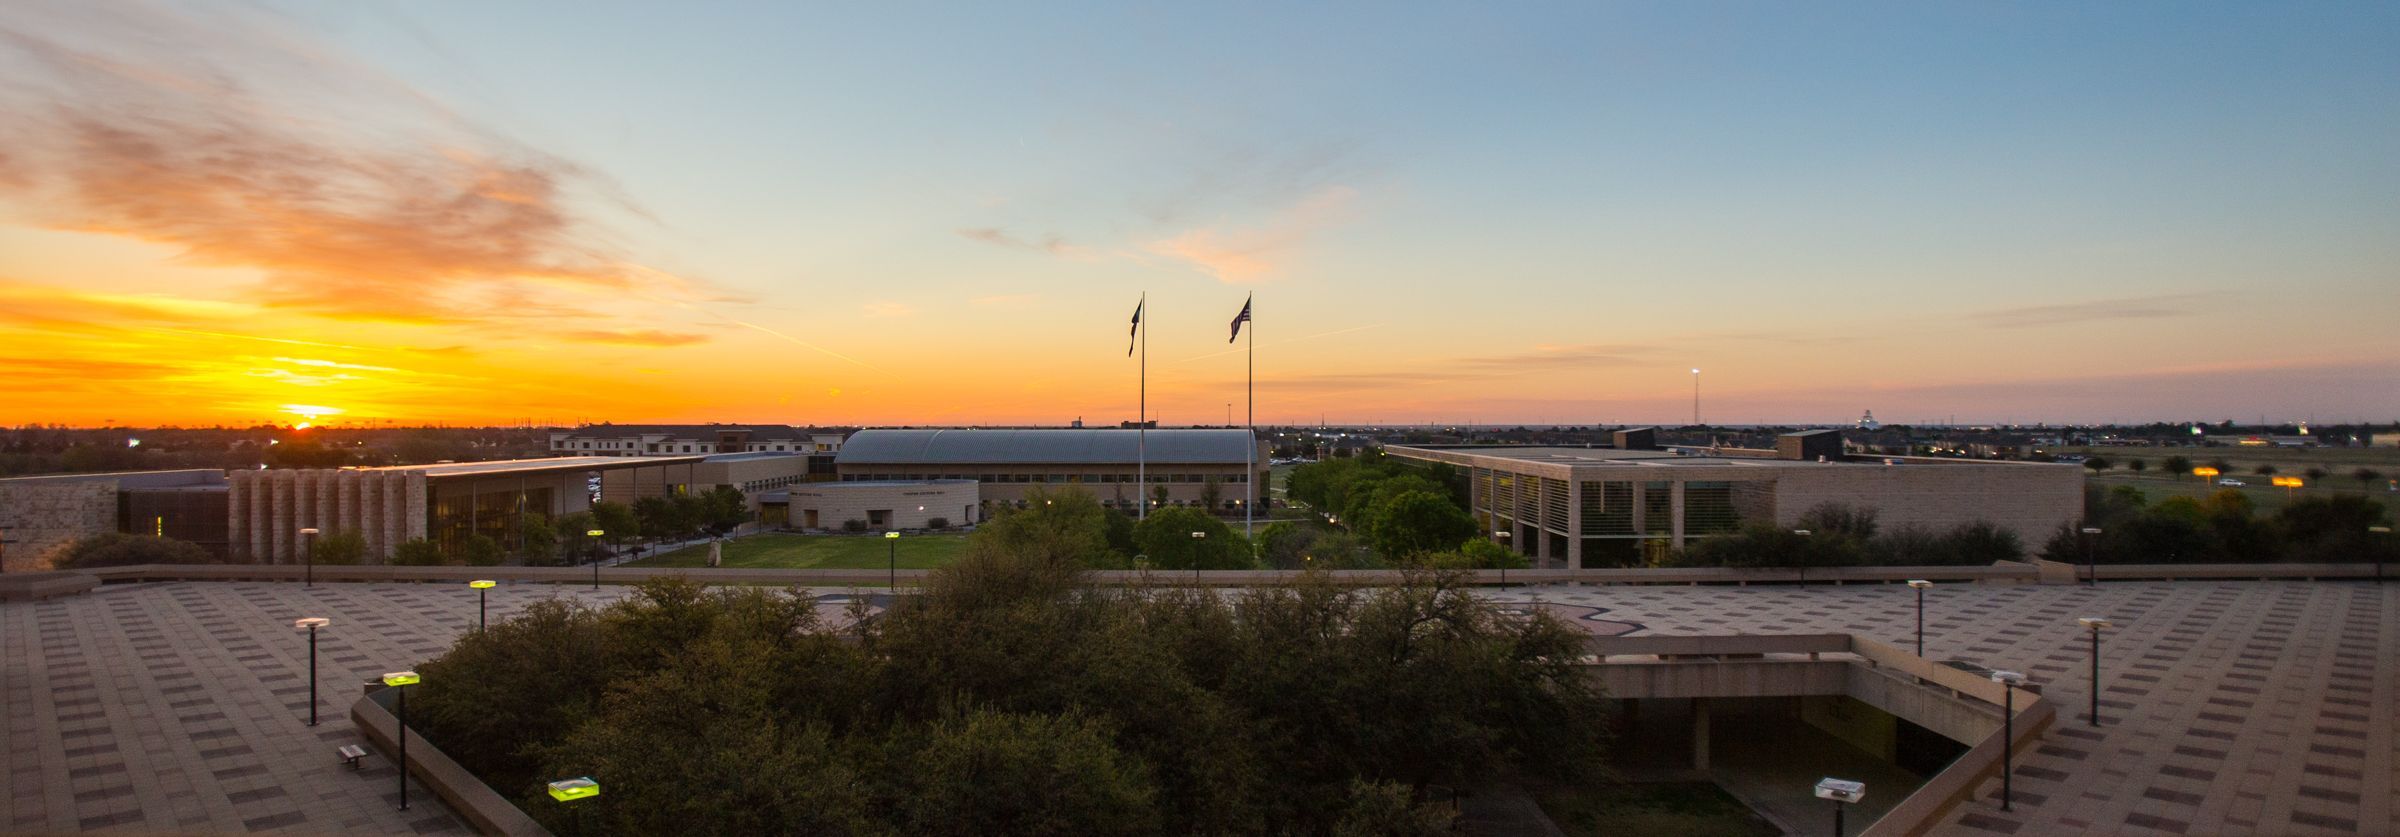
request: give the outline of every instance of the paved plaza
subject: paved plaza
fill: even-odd
[[[1945,585],[1928,595],[1928,656],[2024,671],[2060,704],[2060,724],[2018,762],[2015,811],[1984,798],[1951,811],[1941,834],[2267,834],[2400,833],[2391,794],[2400,745],[2394,727],[2400,674],[2384,663],[2400,656],[2400,583],[2182,582],[2069,586]],[[65,600],[0,604],[0,747],[8,768],[0,831],[463,833],[465,824],[422,789],[412,791],[412,811],[397,811],[393,767],[378,754],[356,773],[339,764],[334,748],[360,740],[345,712],[367,678],[433,657],[476,621],[476,596],[462,585],[231,583],[118,584]],[[1826,587],[1555,587],[1494,593],[1509,602],[1539,602],[1604,634],[1855,633],[1906,646],[1912,639],[1914,600],[1904,585]],[[2088,649],[2076,616],[2111,616],[2121,626],[2103,639],[2102,727],[2084,726]],[[612,600],[627,590],[526,584],[492,590],[495,621],[542,597]],[[309,728],[306,638],[289,628],[302,615],[334,620],[320,636],[321,726]]]

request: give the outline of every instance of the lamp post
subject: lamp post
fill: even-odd
[[[1701,426],[1700,393],[1700,368],[1691,368],[1693,379],[1693,426]]]
[[[2098,617],[2082,617],[2076,621],[2089,632],[2090,638],[2091,693],[2089,705],[2089,725],[2095,727],[2101,725],[2098,712],[2100,685],[2100,635],[2103,630],[2114,626],[2109,619]]]
[[[318,528],[303,528],[298,531],[305,563],[304,574],[304,587],[313,587],[313,545],[315,538],[320,533]]]
[[[600,794],[600,785],[593,779],[587,776],[547,783],[547,792],[554,800],[563,804],[596,797]],[[577,806],[578,830],[582,830],[580,811],[582,806]]]
[[[1863,799],[1864,787],[1862,782],[1826,777],[1820,780],[1815,787],[1815,796],[1835,802],[1833,837],[1840,837],[1844,832],[1844,809],[1847,804],[1855,803]]]
[[[492,580],[474,580],[469,582],[469,586],[477,590],[478,594],[478,609],[479,613],[478,626],[479,633],[486,629],[487,619],[488,589],[496,586],[496,582]]]
[[[2386,536],[2381,543],[2375,544],[2372,549],[2375,570],[2374,579],[2378,585],[2383,584],[2385,554],[2391,547],[2390,536],[2393,530],[2388,526],[2377,525],[2368,527],[2368,533]]]
[[[2003,789],[2001,807],[2003,811],[2012,811],[2013,783],[2013,693],[2025,680],[2024,675],[2018,672],[1995,670],[1990,673],[1991,680],[2004,686],[2004,718]]]
[[[1200,577],[1200,550],[1196,548],[1192,555],[1193,565],[1192,569],[1195,586],[1199,585]],[[1205,531],[1192,531],[1190,536],[1196,540],[1204,540],[1207,536]]]
[[[1906,581],[1908,586],[1914,589],[1916,602],[1916,654],[1920,657],[1924,657],[1924,597],[1926,589],[1933,587],[1933,581],[1921,579],[1914,579]]]
[[[1493,535],[1500,540],[1503,546],[1507,547],[1513,533],[1506,530],[1494,530]],[[1500,565],[1500,585],[1503,589],[1507,586],[1506,577],[1506,559]]]
[[[593,590],[598,592],[600,581],[600,566],[603,560],[596,558],[593,564]],[[604,538],[606,531],[594,528],[586,531],[586,536],[596,539]]]
[[[2084,550],[2086,554],[2086,578],[2087,586],[2096,588],[2096,560],[2094,544],[2098,536],[2102,534],[2102,529],[2095,527],[2082,527],[2080,531],[2084,542]]]
[[[318,674],[317,655],[317,630],[330,624],[329,619],[322,617],[308,617],[295,620],[293,624],[295,630],[307,631],[308,637],[309,654],[310,716],[308,725],[313,727],[319,724]]]
[[[398,752],[399,810],[409,810],[407,777],[408,767],[406,749],[408,726],[406,712],[406,687],[421,682],[420,676],[415,671],[401,671],[383,674],[382,680],[387,686],[399,690],[396,695],[396,704]]]
[[[1799,582],[1800,586],[1806,586],[1806,572],[1810,558],[1805,553],[1798,557]],[[1813,531],[1808,529],[1793,529],[1793,534],[1804,539],[1813,536]],[[1811,546],[1804,542],[1803,553]]]
[[[900,535],[897,531],[887,531],[884,536],[887,541],[887,567],[888,578],[887,583],[893,596],[897,594],[896,573],[896,542]]]

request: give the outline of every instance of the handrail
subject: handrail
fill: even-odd
[[[1852,638],[1849,634],[1677,635],[1656,635],[1592,637],[1586,641],[1586,648],[1595,657],[1650,655],[1684,657],[1741,656],[1766,654],[1845,653],[1851,650]]]
[[[2058,578],[2045,579],[2037,566],[2013,562],[1990,566],[1921,566],[1798,568],[1650,568],[1479,570],[1464,572],[1466,583],[1480,585],[1565,584],[1730,584],[1808,582],[1896,583],[1911,579],[1957,582],[2064,583]],[[903,585],[920,584],[933,570],[728,568],[604,566],[596,573],[601,582],[625,584],[661,577],[689,578],[714,583],[881,587],[894,576]],[[595,572],[589,567],[447,566],[338,565],[313,567],[315,579],[334,582],[436,582],[478,579],[567,584],[592,582]],[[2372,577],[2373,564],[2192,564],[2100,565],[2096,573],[2107,580],[2176,579],[2330,579]],[[298,581],[313,571],[295,564],[146,564],[78,570],[106,581],[215,580]],[[1286,584],[1310,575],[1299,570],[1154,570],[1142,571],[1102,570],[1089,573],[1094,583],[1226,587]],[[1322,575],[1339,584],[1379,585],[1403,582],[1411,570],[1325,570]]]
[[[508,837],[550,837],[551,832],[463,766],[458,764],[412,728],[408,734],[418,742],[410,748],[409,775],[431,790],[480,833]],[[373,693],[359,697],[351,708],[349,715],[361,734],[387,758],[391,758],[396,746],[398,725],[395,717]]]

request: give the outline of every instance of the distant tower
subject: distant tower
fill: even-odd
[[[1881,425],[1873,416],[1871,410],[1866,410],[1863,416],[1857,423],[1857,429],[1869,431],[1878,430]]]

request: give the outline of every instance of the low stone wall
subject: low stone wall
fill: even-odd
[[[420,784],[416,789],[431,792],[482,834],[516,837],[548,837],[552,833],[412,730],[410,734],[408,774]],[[385,758],[397,760],[398,720],[384,705],[387,689],[360,697],[351,707],[350,717],[360,732]]]
[[[0,574],[0,601],[26,601],[78,594],[98,587],[102,583],[98,577],[84,572],[59,571],[51,572],[17,573]]]

